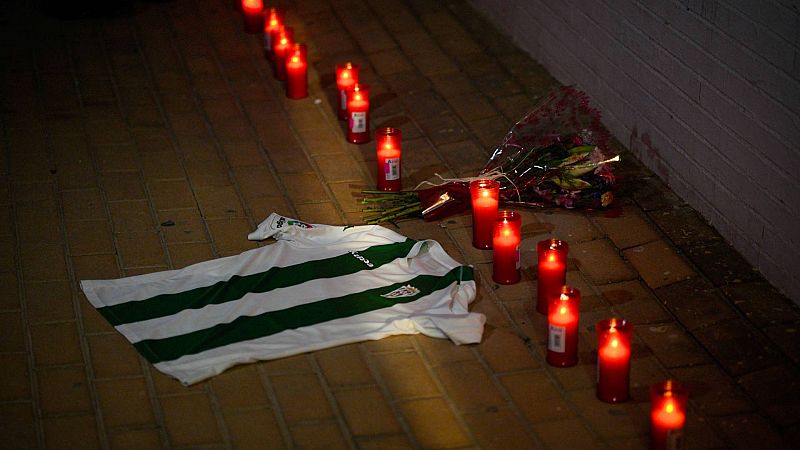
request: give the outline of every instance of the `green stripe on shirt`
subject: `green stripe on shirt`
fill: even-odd
[[[372,270],[401,257],[405,257],[417,241],[408,239],[403,242],[372,246],[364,250],[355,252],[368,261],[370,265],[359,259],[351,252],[325,259],[309,261],[285,267],[273,267],[263,272],[245,276],[233,275],[227,280],[217,282],[209,286],[198,287],[182,292],[162,294],[150,298],[97,308],[100,313],[114,326],[169,316],[188,309],[200,309],[207,305],[223,303],[240,299],[248,293],[264,293],[275,289],[289,287],[316,279],[341,277],[363,270]]]
[[[227,324],[219,324],[205,329],[163,339],[145,340],[133,344],[148,361],[155,363],[174,360],[184,356],[198,353],[238,342],[256,339],[276,334],[287,330],[300,328],[385,308],[401,303],[409,303],[455,283],[474,280],[473,269],[467,266],[458,266],[442,276],[428,275],[420,275],[410,280],[382,287],[292,307],[281,310],[268,312],[254,316],[242,316]],[[389,298],[382,296],[407,285],[417,288],[420,292],[414,296]]]

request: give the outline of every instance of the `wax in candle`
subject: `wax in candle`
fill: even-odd
[[[650,391],[651,401],[651,426],[650,431],[651,449],[658,450],[671,450],[680,448],[683,430],[686,419],[686,404],[688,397],[688,392],[684,386],[677,382],[670,380],[653,384]]]
[[[492,280],[500,284],[512,284],[517,283],[520,279],[520,256],[519,247],[521,239],[520,233],[521,223],[521,216],[517,213],[513,211],[499,211],[496,217],[492,243],[493,255],[493,273]]]
[[[347,62],[336,66],[336,73],[338,94],[339,98],[338,100],[337,113],[340,120],[348,120],[347,107],[347,96],[349,91],[353,86],[359,80],[360,66],[351,62]]]
[[[495,221],[498,213],[499,203],[499,191],[500,183],[495,180],[474,180],[470,184],[472,211],[473,237],[473,247],[481,249],[491,249],[494,231]]]
[[[264,28],[263,32],[264,46],[264,54],[267,59],[272,59],[273,43],[273,38],[283,24],[283,11],[276,7],[271,7],[264,11]]]
[[[401,130],[397,128],[386,127],[376,130],[377,175],[377,189],[384,191],[397,191],[401,190],[401,143],[402,134]]]
[[[596,325],[596,330],[598,341],[597,384],[597,397],[603,401],[613,403],[621,402],[629,399],[630,355],[631,357],[630,340],[633,326],[625,320],[613,318],[600,321]]]
[[[301,99],[308,96],[307,68],[306,47],[304,44],[294,44],[286,61],[286,67],[287,79],[286,94],[289,99]]]
[[[550,365],[558,367],[565,367],[577,364],[578,360],[577,350],[578,342],[579,307],[581,296],[579,289],[563,286],[558,299],[550,303],[548,315],[548,340],[546,360]]]
[[[548,314],[548,304],[558,297],[561,291],[562,286],[566,285],[566,277],[568,246],[567,242],[557,239],[547,239],[537,243],[537,257],[538,261],[537,272],[537,302],[536,307],[537,311],[543,314]]]
[[[279,80],[284,81],[286,78],[286,60],[288,56],[289,49],[293,46],[293,28],[284,26],[281,26],[273,42],[273,49],[274,71],[275,77]]]
[[[348,93],[347,109],[348,117],[348,122],[347,141],[352,143],[359,144],[369,142],[370,138],[369,125],[369,93],[368,86],[356,82]]]
[[[252,34],[261,32],[263,25],[263,16],[262,12],[263,8],[263,0],[242,0],[241,4],[242,8],[245,32]]]

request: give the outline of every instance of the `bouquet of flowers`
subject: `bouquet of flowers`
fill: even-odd
[[[471,204],[469,182],[478,179],[493,179],[500,182],[500,200],[502,204],[545,207],[552,206],[599,209],[609,206],[613,200],[614,177],[609,164],[619,160],[618,156],[606,156],[609,135],[600,122],[600,112],[590,106],[586,94],[571,87],[563,87],[552,92],[534,109],[513,126],[476,177],[445,179],[440,176],[437,182],[425,181],[413,190],[400,192],[364,191],[363,203],[368,205],[363,209],[365,223],[378,223],[422,215],[425,220],[437,220],[469,210]]]

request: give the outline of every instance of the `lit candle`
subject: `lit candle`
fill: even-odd
[[[284,26],[281,26],[279,30],[275,35],[273,42],[274,75],[277,79],[282,81],[286,79],[286,61],[289,50],[293,45],[293,28]]]
[[[650,432],[651,444],[650,448],[654,450],[670,450],[680,448],[683,429],[686,419],[686,405],[688,398],[688,390],[681,384],[671,379],[651,385],[650,391],[651,403],[651,425]]]
[[[548,323],[548,339],[546,360],[551,366],[562,367],[572,366],[578,363],[578,341],[579,306],[581,295],[579,289],[563,285],[559,297],[549,304]]]
[[[557,239],[547,239],[537,243],[537,256],[538,260],[537,273],[537,301],[536,310],[540,313],[547,315],[549,302],[558,297],[561,291],[562,286],[566,285],[566,277],[568,246],[567,242]]]
[[[470,188],[472,208],[473,240],[473,246],[480,249],[491,249],[495,222],[498,214],[499,200],[499,191],[500,183],[495,180],[475,180],[470,183]]]
[[[286,94],[289,99],[301,99],[308,96],[307,67],[307,59],[306,55],[307,49],[305,44],[294,44],[286,61],[286,69],[287,77]]]
[[[263,0],[241,0],[244,24],[244,29],[246,33],[255,34],[261,31],[263,27]]]
[[[359,83],[355,83],[352,89],[348,91],[347,104],[348,122],[347,141],[352,143],[359,144],[369,142],[370,138],[369,127],[369,91],[368,86]]]
[[[621,319],[612,318],[599,321],[596,325],[596,331],[598,340],[597,395],[600,400],[611,403],[623,402],[629,398],[629,387],[632,325],[628,322]]]
[[[387,127],[376,130],[377,162],[377,189],[383,191],[397,191],[401,190],[401,141],[402,133],[400,129]]]
[[[347,94],[354,84],[358,82],[359,78],[360,65],[348,62],[336,66],[336,77],[337,87],[339,94],[339,98],[337,112],[339,119],[344,120],[348,120],[347,109]]]
[[[264,47],[264,54],[267,59],[272,59],[273,42],[273,38],[283,24],[283,11],[276,7],[271,7],[264,11],[264,27],[263,31]]]
[[[504,210],[497,213],[494,229],[492,245],[493,251],[493,274],[492,279],[496,282],[502,284],[514,284],[520,280],[520,256],[519,247],[521,239],[520,233],[521,225],[521,217],[517,212]]]

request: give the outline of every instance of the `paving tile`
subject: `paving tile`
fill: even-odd
[[[636,325],[663,322],[672,318],[650,289],[639,280],[631,280],[605,285],[598,287],[604,300],[608,302],[616,314]]]
[[[619,254],[615,247],[608,240],[602,239],[584,242],[570,245],[569,259],[575,261],[580,270],[587,278],[591,282],[599,285],[618,282],[632,279],[636,277],[636,273]]]
[[[531,369],[539,367],[539,363],[533,356],[527,346],[524,338],[516,334],[510,329],[495,329],[488,333],[484,333],[483,340],[478,346],[480,352],[494,372],[499,373],[509,372],[518,370]]]
[[[183,268],[193,264],[210,260],[215,258],[210,243],[183,243],[179,244],[171,244],[167,246],[170,260],[172,264],[172,268],[177,269]]]
[[[0,363],[4,369],[0,375],[0,381],[3,387],[0,390],[0,401],[5,402],[13,401],[30,400],[31,396],[30,376],[28,368],[28,356],[24,353],[20,352],[18,353],[0,353]]]
[[[125,233],[117,234],[116,238],[118,250],[121,258],[123,268],[130,268],[154,266],[166,266],[166,260],[161,241],[157,233],[149,232],[137,232],[133,233]]]
[[[35,324],[58,321],[70,321],[75,319],[73,303],[72,298],[73,294],[69,282],[65,281],[53,281],[49,282],[26,283],[24,286],[27,319],[30,323]]]
[[[585,389],[569,393],[568,398],[576,407],[579,413],[586,421],[593,431],[606,440],[636,436],[639,432],[639,421],[637,417],[639,413],[638,408],[629,403],[611,404],[599,401],[596,396],[596,390],[593,386],[591,389]]]
[[[256,366],[251,364],[234,367],[211,379],[209,383],[216,397],[220,408],[224,411],[260,407],[265,407],[269,404],[269,400]]]
[[[196,206],[196,202],[188,184],[186,180],[150,180],[147,184],[148,191],[156,209],[160,210],[164,209],[191,208]]]
[[[293,375],[277,375],[269,377],[276,394],[284,417],[288,424],[294,424],[308,420],[317,420],[330,418],[334,415],[319,381],[315,374],[295,374]]]
[[[37,366],[45,365],[66,364],[76,364],[82,362],[82,355],[75,322],[60,322],[47,324],[31,326],[30,329],[34,360]]]
[[[116,144],[98,145],[95,150],[98,169],[105,173],[111,173],[119,171],[134,172],[139,170],[139,166],[136,157],[135,147],[131,144],[120,143],[122,144]]]
[[[234,168],[233,172],[241,193],[245,199],[257,197],[280,195],[280,191],[274,176],[268,166],[264,165],[251,165],[253,166],[238,167]]]
[[[712,285],[700,278],[695,278],[684,281],[680,281],[655,290],[656,295],[685,327],[691,330],[706,326],[725,320],[737,317],[734,310]]]
[[[33,408],[31,402],[21,402],[5,403],[0,403],[0,432],[2,432],[4,437],[4,444],[10,448],[35,448],[38,446],[37,441],[37,431],[34,418]]]
[[[737,376],[778,364],[781,360],[780,356],[769,343],[753,326],[741,319],[732,319],[698,330],[694,333],[698,340],[714,357],[722,367],[732,375]]]
[[[727,441],[734,444],[735,448],[772,448],[776,449],[783,448],[789,448],[787,442],[782,439],[778,430],[762,417],[755,414],[745,414],[736,416],[729,416],[711,420],[717,428],[721,430]]]
[[[222,187],[231,185],[231,179],[227,167],[223,161],[219,159],[209,159],[211,160],[197,161],[191,160],[185,162],[186,173],[191,183],[194,188],[215,187]]]
[[[17,234],[20,242],[31,243],[46,243],[55,244],[60,242],[61,234],[53,230],[60,230],[60,220],[57,208],[55,202],[37,202],[33,203],[22,204],[15,208]]]
[[[774,344],[795,363],[800,363],[800,339],[797,338],[800,331],[800,321],[795,322],[771,326],[763,329],[764,332],[771,341]]]
[[[478,442],[480,448],[503,450],[515,448],[536,448],[536,442],[526,430],[520,418],[510,411],[501,409],[490,410],[464,414],[463,418]]]
[[[123,336],[116,332],[113,333],[94,335],[87,337],[91,359],[95,377],[99,379],[132,376],[140,376],[142,373],[142,369],[137,351]]]
[[[735,284],[723,287],[723,291],[732,302],[735,307],[744,313],[745,317],[759,327],[792,321],[800,318],[800,309],[776,289],[767,283],[763,282],[749,283]]]
[[[670,371],[674,376],[688,387],[690,394],[690,402],[705,415],[714,416],[723,416],[739,414],[753,411],[754,405],[740,388],[721,370],[715,365],[701,365],[692,367],[675,368]]]
[[[205,219],[222,219],[245,216],[244,209],[240,201],[239,196],[233,186],[212,186],[214,187],[195,188],[194,191],[202,214]]]
[[[413,337],[406,335],[397,335],[378,340],[364,342],[364,346],[368,351],[373,353],[394,352],[400,352],[414,349],[413,341]]]
[[[654,289],[697,276],[693,270],[675,251],[668,243],[662,240],[658,240],[623,251],[623,255],[639,273],[648,286]]]
[[[341,410],[350,432],[355,436],[373,435],[389,433],[398,433],[402,430],[389,405],[377,387],[372,386],[343,390],[335,392],[334,396]]]
[[[634,205],[624,205],[622,215],[613,218],[607,217],[595,217],[593,220],[613,243],[620,249],[624,249],[645,244],[653,241],[659,238],[660,236],[656,229]]]
[[[240,253],[258,246],[255,242],[247,240],[247,235],[253,230],[246,218],[231,218],[225,219],[208,220],[207,223],[213,242],[220,256],[226,256]]]
[[[498,388],[494,384],[491,378],[491,374],[478,362],[474,361],[460,361],[437,367],[435,371],[441,381],[446,393],[460,411],[484,411],[495,410],[502,407],[507,406],[507,402]]]
[[[363,357],[357,344],[346,345],[334,347],[316,352],[315,357],[329,386],[334,387],[340,387],[358,385],[374,384],[375,381]]]
[[[60,449],[72,449],[79,448],[88,450],[101,448],[99,440],[98,432],[94,415],[87,415],[62,416],[43,419],[42,423],[44,431],[44,441],[47,448]]]
[[[566,448],[576,448],[586,449],[601,448],[599,444],[591,434],[582,421],[577,419],[568,419],[551,422],[540,423],[533,425],[535,431],[545,448],[555,449]]]
[[[290,196],[295,203],[316,203],[330,200],[319,179],[316,175],[308,174],[284,174],[281,178]]]
[[[179,209],[177,210],[164,210],[158,212],[157,222],[159,223],[159,228],[167,244],[180,243],[203,242],[208,240],[206,229],[200,212],[195,209]]]
[[[425,356],[433,366],[466,361],[475,361],[475,356],[472,350],[475,346],[467,345],[455,345],[451,340],[433,338],[422,335],[415,335],[414,339],[417,343]]]
[[[155,425],[155,419],[144,378],[124,378],[126,379],[105,380],[96,381],[96,387],[104,422],[107,427],[138,426],[144,426],[150,424]]]
[[[800,379],[797,368],[785,363],[745,375],[738,379],[738,384],[768,416],[780,426],[784,427],[799,422],[796,412],[800,401]],[[780,385],[780,389],[773,388]]]
[[[657,224],[663,233],[679,247],[683,247],[694,244],[710,243],[712,241],[721,239],[719,235],[692,207],[685,205],[661,209],[649,212],[650,219]]]
[[[395,434],[393,435],[372,436],[355,439],[359,449],[368,450],[400,450],[414,447],[413,446],[407,435]]]
[[[326,181],[330,183],[343,182],[356,182],[363,181],[363,177],[357,163],[346,153],[333,153],[329,154],[315,156],[313,159]]]
[[[444,400],[440,398],[432,398],[407,401],[399,405],[401,411],[418,443],[424,448],[447,448],[467,446],[473,444],[466,432],[458,422]]]
[[[544,371],[521,372],[503,375],[498,377],[500,381],[510,395],[514,403],[529,422],[534,423],[569,418],[575,415],[568,404],[561,395],[554,383],[549,379]]]
[[[160,151],[156,152],[148,152],[140,154],[138,158],[144,180],[175,179],[181,179],[185,177],[185,173],[179,157],[177,153],[173,151]]]
[[[290,427],[290,431],[296,448],[324,448],[333,450],[349,448],[340,430],[335,423],[327,422],[318,423],[301,424]]]
[[[61,193],[63,205],[64,220],[68,221],[87,220],[102,220],[106,219],[106,214],[104,204],[99,189],[83,189],[85,190],[65,191]]]
[[[189,394],[167,397],[163,397],[159,399],[163,412],[166,428],[170,443],[174,446],[196,446],[214,444],[221,445],[223,441],[210,403],[205,394]]]
[[[15,274],[6,272],[7,273],[0,273],[0,285],[4,286],[3,290],[0,294],[0,310],[19,310],[21,302],[18,282]]]
[[[154,221],[149,203],[145,200],[137,200],[133,201],[113,202],[108,205],[111,216],[111,220],[114,233],[128,233],[151,232],[155,230],[154,225]]]
[[[108,437],[110,447],[117,449],[128,449],[132,450],[146,448],[157,448],[161,447],[161,438],[157,429],[135,429],[131,430],[125,429],[120,430],[114,430],[110,432]]]
[[[131,200],[141,200],[145,199],[144,183],[140,178],[139,173],[135,171],[127,172],[106,172],[102,174],[100,178],[103,191],[108,201]]]
[[[273,411],[267,408],[259,408],[225,413],[225,421],[233,445],[238,448],[260,448],[281,449],[286,448],[285,442],[280,429],[278,425]]]
[[[113,253],[113,245],[110,230],[110,225],[106,220],[101,221],[90,221],[70,222],[66,223],[67,239],[69,241],[70,253],[71,256],[104,253]]]
[[[99,255],[76,256],[71,258],[73,268],[73,272],[76,280],[105,279],[111,279],[120,277],[120,271],[118,267],[116,257],[112,254],[101,254]]]
[[[393,397],[398,400],[435,396],[440,393],[430,374],[425,367],[417,353],[407,352],[402,353],[378,354],[371,357]]]
[[[667,367],[678,367],[709,363],[710,359],[690,334],[685,331],[681,326],[674,322],[637,327],[635,332],[651,350],[658,360]]]
[[[690,245],[683,248],[686,255],[713,284],[717,286],[752,281],[759,281],[761,277],[757,270],[750,265],[736,250],[723,240],[716,240],[698,244]]]

